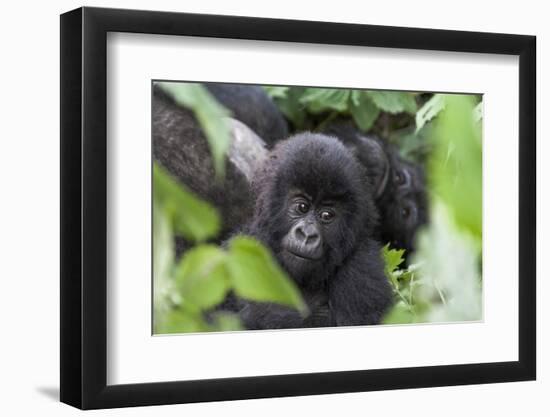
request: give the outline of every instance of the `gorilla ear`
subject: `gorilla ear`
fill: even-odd
[[[367,136],[359,135],[362,144],[363,152],[368,155],[370,176],[373,178],[374,194],[374,198],[379,198],[384,191],[388,182],[390,174],[390,162],[386,153],[381,143],[376,138]]]
[[[267,156],[266,143],[259,136],[246,125],[238,120],[227,117],[224,119],[229,127],[231,136],[231,143],[228,152],[228,158],[245,176],[250,183],[252,179],[253,175],[256,170],[264,161]]]

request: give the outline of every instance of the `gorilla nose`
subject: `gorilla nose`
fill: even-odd
[[[309,224],[303,224],[298,226],[295,230],[296,236],[298,241],[302,244],[306,246],[314,248],[318,246],[320,242],[320,235],[315,225]]]

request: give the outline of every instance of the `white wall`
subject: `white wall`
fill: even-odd
[[[2,342],[0,349],[0,409],[3,415],[25,415],[33,412],[63,416],[77,414],[75,410],[57,402],[58,382],[58,362],[59,188],[59,96],[59,14],[82,4],[75,1],[63,0],[53,4],[46,2],[4,2],[2,9],[0,63],[3,84],[0,90],[2,162],[0,168],[2,199],[0,205],[0,236],[2,259],[0,313],[2,320]],[[540,75],[550,72],[550,32],[543,2],[526,0],[510,4],[463,0],[459,2],[394,0],[370,4],[366,2],[341,0],[330,5],[318,1],[305,1],[205,0],[190,2],[160,0],[154,1],[87,1],[86,5],[288,18],[530,34],[538,36],[539,239],[539,259],[550,249],[548,219],[539,215],[550,210],[548,187],[543,194],[543,181],[549,178],[550,168],[541,166],[542,155],[550,149],[541,139],[550,135],[550,127],[541,123],[542,115],[548,113],[550,96],[549,82]],[[550,317],[550,307],[540,295],[549,293],[550,285],[543,268],[539,268],[539,339],[538,382],[291,398],[102,411],[93,415],[219,415],[295,415],[299,413],[322,415],[374,414],[438,416],[493,415],[549,415],[550,407],[544,395],[550,392],[550,365],[545,353],[549,351],[550,331],[547,322]]]

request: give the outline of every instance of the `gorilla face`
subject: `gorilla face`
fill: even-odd
[[[378,215],[371,197],[372,193],[370,189],[365,190],[365,170],[350,151],[335,138],[319,134],[303,133],[280,143],[271,153],[261,172],[257,173],[253,187],[258,193],[257,204],[253,229],[261,232],[264,242],[270,246],[282,265],[294,279],[304,285],[318,286],[351,253],[357,242],[372,234]]]
[[[286,212],[288,232],[282,239],[281,259],[287,268],[300,275],[309,272],[322,263],[331,245],[328,243],[334,240],[338,229],[340,220],[338,203],[332,199],[316,200],[306,193],[300,190],[294,190],[288,195]]]
[[[393,165],[392,192],[385,203],[386,207],[382,230],[383,238],[387,241],[394,247],[407,250],[407,255],[414,250],[415,235],[419,228],[427,222],[427,198],[425,190],[425,186],[424,173],[420,167],[396,157]]]

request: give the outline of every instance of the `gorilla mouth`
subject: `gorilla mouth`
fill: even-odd
[[[308,254],[294,250],[288,249],[287,247],[286,251],[290,254],[297,258],[308,261],[317,261],[321,259],[321,256],[315,256],[312,254]]]

